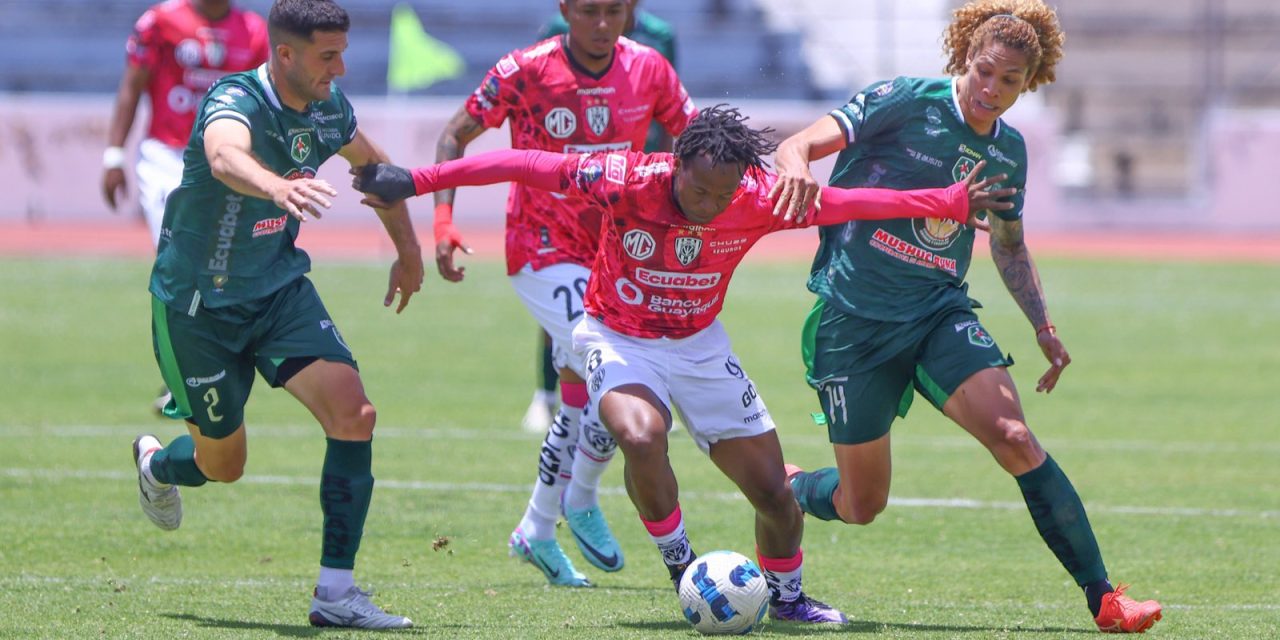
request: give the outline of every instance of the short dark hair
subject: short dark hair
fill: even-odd
[[[726,104],[719,104],[699,112],[674,142],[673,153],[683,164],[700,155],[705,155],[715,164],[738,164],[747,167],[763,168],[766,164],[763,158],[774,151],[778,145],[767,137],[775,130],[767,127],[758,131],[744,124],[748,118]]]
[[[310,41],[315,31],[334,31],[347,32],[350,27],[350,20],[346,10],[331,0],[276,0],[271,7],[268,22],[270,40],[273,45],[279,44],[286,36],[290,36]]]

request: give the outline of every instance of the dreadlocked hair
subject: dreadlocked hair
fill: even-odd
[[[715,164],[737,164],[746,167],[764,168],[767,164],[762,157],[772,154],[778,145],[767,136],[775,131],[768,127],[758,130],[749,127],[744,123],[749,119],[736,109],[725,104],[718,104],[700,112],[674,142],[673,153],[683,164],[700,155],[705,155]]]

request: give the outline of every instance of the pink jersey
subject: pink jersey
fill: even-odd
[[[560,35],[522,50],[515,51],[499,60],[465,104],[469,114],[490,129],[509,119],[513,148],[571,153],[642,150],[651,120],[656,120],[674,136],[681,132],[697,111],[671,65],[655,50],[620,37],[611,66],[597,79],[571,61]],[[527,264],[536,270],[552,264],[569,263],[590,266],[599,240],[599,210],[576,194],[548,192],[513,183],[507,204],[506,251],[508,274],[514,274]]]
[[[218,21],[210,21],[199,13],[189,0],[169,0],[151,7],[138,19],[126,45],[128,64],[146,69],[149,74],[147,92],[151,106],[151,117],[147,135],[175,148],[185,146],[192,130],[198,105],[214,81],[229,73],[250,69],[266,61],[270,52],[266,22],[256,14],[233,6],[228,15]]]
[[[768,232],[814,225],[831,225],[857,220],[921,217],[944,218],[964,223],[970,210],[966,183],[957,183],[948,188],[904,191],[871,188],[849,189],[824,187],[821,194],[822,210],[809,210],[801,223],[773,215],[774,203],[768,196],[777,176],[763,169],[749,167],[727,208],[706,225],[693,224],[676,206],[673,187],[674,158],[670,153],[646,154],[637,152],[566,155],[545,152],[508,150],[487,153],[411,170],[416,195],[462,186],[516,181],[524,185],[577,197],[602,213],[602,232],[591,268],[592,275],[584,301],[585,310],[617,332],[641,338],[687,337],[709,326],[719,314],[731,276],[749,248]]]

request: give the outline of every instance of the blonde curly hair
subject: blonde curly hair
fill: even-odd
[[[955,10],[953,19],[944,33],[944,51],[949,55],[945,71],[953,76],[965,73],[971,50],[975,53],[992,41],[1026,53],[1029,60],[1029,72],[1025,90],[1034,91],[1038,86],[1051,83],[1055,80],[1055,67],[1062,57],[1065,37],[1054,10],[1039,0],[973,0]]]

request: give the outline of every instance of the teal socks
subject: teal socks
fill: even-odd
[[[208,480],[196,465],[194,441],[190,435],[182,435],[170,442],[169,445],[153,454],[150,461],[150,471],[155,480],[165,484],[196,487],[205,484]]]
[[[839,485],[839,473],[837,468],[829,467],[810,472],[800,472],[791,478],[791,484],[798,503],[805,513],[825,521],[840,520],[833,502],[833,495]]]
[[[1107,575],[1095,537],[1080,499],[1069,480],[1051,457],[1046,456],[1045,462],[1039,467],[1016,478],[1035,525],[1046,544],[1080,586],[1105,580]]]
[[[371,499],[374,481],[371,471],[371,441],[344,441],[327,439],[327,449],[323,465],[320,489],[320,497],[324,520],[321,566],[339,569],[352,569],[361,540],[365,521]]]

